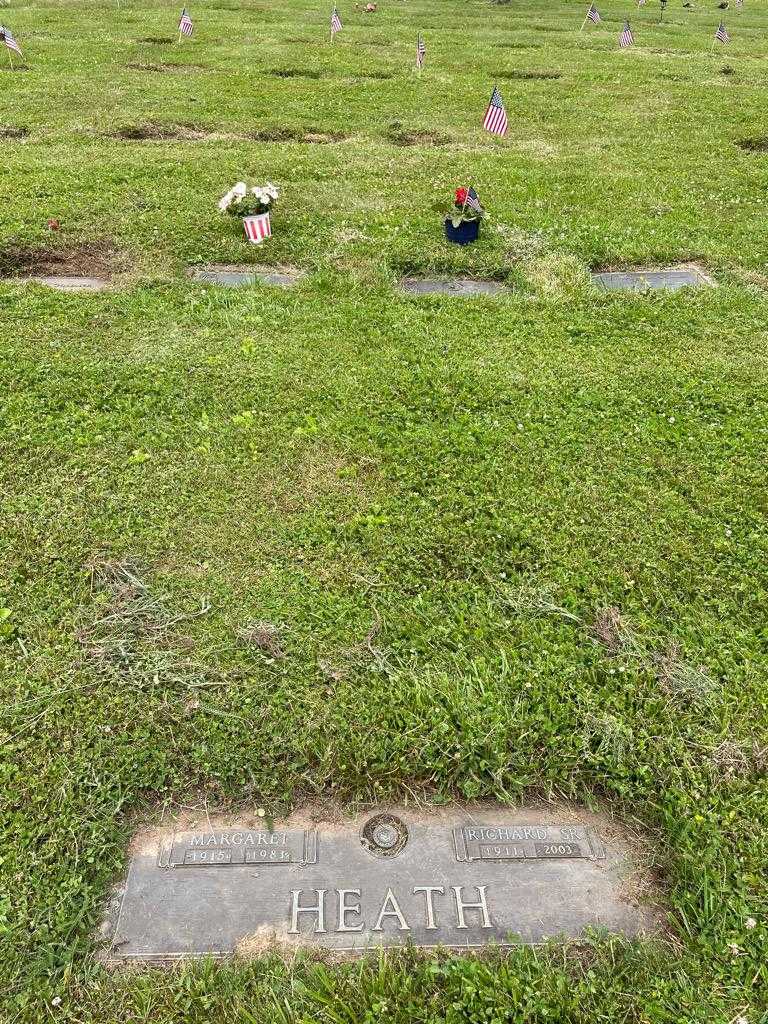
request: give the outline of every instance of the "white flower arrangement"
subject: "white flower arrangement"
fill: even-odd
[[[250,187],[241,181],[235,184],[218,202],[218,207],[222,212],[239,217],[251,216],[270,212],[279,197],[279,190],[273,183],[268,182],[264,185]]]

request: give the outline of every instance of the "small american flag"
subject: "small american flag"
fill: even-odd
[[[334,7],[331,16],[330,29],[331,27],[331,37],[332,37],[343,28],[341,20],[335,6]]]
[[[10,29],[0,25],[0,41],[3,41],[8,49],[13,51],[23,58],[23,54]]]
[[[179,23],[179,33],[190,37],[193,32],[193,22],[185,6],[182,11]]]
[[[416,61],[416,65],[417,69],[421,69],[424,65],[425,62],[426,48],[424,41],[420,33],[417,38]]]
[[[624,27],[620,35],[619,44],[621,48],[625,48],[634,44],[634,37],[629,22],[625,21]]]
[[[720,23],[715,33],[715,40],[725,44],[729,42],[729,35],[722,21]]]
[[[483,213],[483,210],[476,192],[472,186],[470,186],[467,192],[465,203],[465,205],[479,213]]]
[[[483,127],[492,134],[502,136],[506,135],[508,124],[508,120],[501,95],[497,87],[495,85],[484,117]]]
[[[596,24],[600,23],[601,19],[600,15],[593,2],[589,8],[586,15],[587,19],[591,21]]]

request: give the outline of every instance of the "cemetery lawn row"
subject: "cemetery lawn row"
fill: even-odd
[[[384,4],[374,17],[340,9],[346,26],[330,49],[326,12],[306,3],[197,2],[193,41],[167,44],[179,13],[168,5],[47,0],[8,14],[29,68],[2,73],[4,157],[0,274],[10,276],[48,266],[114,275],[114,290],[78,296],[0,281],[0,1005],[2,1022],[386,1022],[759,1022],[768,1012],[766,538],[766,155],[736,143],[762,137],[765,16],[755,8],[729,20],[732,48],[710,57],[708,10],[637,13],[635,51],[615,51],[624,10],[606,3],[603,25],[580,34],[574,5],[533,0],[507,5],[429,0]],[[270,819],[305,801],[375,802],[410,799],[568,800],[599,805],[648,835],[669,916],[669,938],[635,945],[598,935],[579,949],[525,948],[472,960],[404,954],[358,964],[264,961],[109,974],[93,960],[94,934],[134,826],[180,804],[262,807]],[[216,199],[242,175],[282,186],[273,237],[257,259],[309,272],[298,289],[221,290],[181,280],[189,265],[253,260],[236,224],[215,212]],[[719,287],[670,295],[606,296],[585,288],[589,268],[700,262]],[[503,299],[413,299],[390,289],[398,275],[439,273],[506,279],[517,289]],[[441,238],[440,205],[471,180],[492,215],[476,248],[451,250]],[[510,138],[498,143],[480,131],[483,109],[496,80],[510,110]],[[410,71],[419,29],[429,50],[421,81]],[[142,127],[179,136],[128,140],[124,129]]]

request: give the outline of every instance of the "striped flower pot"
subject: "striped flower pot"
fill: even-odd
[[[264,213],[258,215],[248,216],[243,218],[243,224],[246,236],[251,243],[258,244],[262,244],[265,239],[271,236],[270,213]]]

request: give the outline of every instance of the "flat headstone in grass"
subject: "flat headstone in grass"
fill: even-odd
[[[109,287],[109,283],[106,279],[86,276],[34,276],[24,277],[13,279],[20,282],[29,282],[45,286],[59,291],[72,292],[87,292],[102,291]]]
[[[413,295],[428,295],[435,294],[462,297],[493,296],[503,294],[509,290],[502,282],[461,277],[447,278],[434,278],[406,277],[400,280],[400,290]]]
[[[133,843],[127,879],[108,910],[102,933],[107,945],[105,958],[114,962],[160,960],[199,955],[254,955],[276,947],[320,947],[359,953],[377,945],[467,948],[537,942],[560,935],[579,937],[589,926],[633,936],[658,930],[658,916],[648,907],[639,907],[626,884],[633,866],[629,847],[617,838],[616,828],[594,814],[524,812],[486,805],[430,812],[392,807],[358,817],[325,821],[300,813],[267,829],[259,818],[178,820],[175,825],[142,832]]]
[[[194,269],[189,273],[193,281],[232,288],[251,286],[258,283],[278,287],[292,287],[299,283],[304,276],[303,272],[294,268],[276,268],[258,265],[211,265]]]
[[[644,269],[592,272],[592,281],[599,288],[606,291],[676,291],[688,287],[714,286],[714,282],[699,267],[690,265],[663,269]]]

